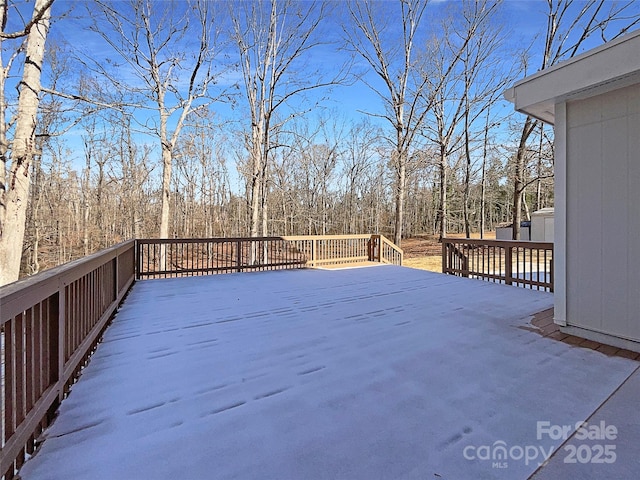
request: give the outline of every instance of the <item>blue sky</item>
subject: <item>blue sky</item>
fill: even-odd
[[[504,34],[508,40],[504,54],[513,57],[513,61],[518,62],[518,53],[529,48],[532,72],[539,68],[546,21],[547,0],[505,0],[495,23],[502,25]],[[69,49],[82,50],[92,57],[101,61],[113,55],[106,44],[94,33],[87,31],[87,7],[92,5],[82,0],[70,1],[57,0],[54,4],[54,20],[51,27],[50,40],[57,43],[66,43]],[[383,104],[380,98],[360,81],[351,85],[333,87],[331,91],[321,90],[312,92],[308,98],[310,106],[318,98],[323,98],[323,106],[357,122],[363,115],[359,112],[383,113]],[[329,73],[345,60],[345,51],[336,51],[335,46],[326,46],[314,50],[313,56],[305,59],[307,69],[318,67]],[[428,16],[422,23],[425,35],[430,35],[434,30],[435,20],[448,10],[457,7],[461,3],[456,0],[432,0],[428,10]],[[232,110],[228,104],[218,103],[213,107],[221,119],[233,119],[242,123],[246,118],[242,97],[240,95],[238,107]],[[341,3],[337,1],[332,5],[338,8],[332,18],[327,18],[323,27],[326,38],[332,40],[340,40],[342,32],[339,20]],[[220,79],[219,86],[228,87],[240,78],[238,72],[226,72]],[[216,19],[216,25],[223,33],[231,27],[223,11]],[[378,0],[377,5],[391,12],[398,4],[391,0]],[[603,40],[598,35],[583,45],[582,51],[600,44]],[[131,71],[124,67],[119,73],[120,78],[131,77],[135,81]],[[232,59],[236,48],[230,45],[225,52]],[[126,2],[114,1],[113,8],[125,7]],[[500,107],[508,112],[513,107],[505,101]],[[77,130],[67,136],[71,143],[78,134]],[[634,2],[633,13],[640,11],[640,2]],[[74,71],[69,77],[69,87],[73,88]],[[581,8],[585,2],[577,1],[575,8]],[[377,79],[369,74],[368,80],[375,83]],[[224,7],[223,2],[214,2],[217,7]],[[388,28],[393,36],[393,22]],[[144,117],[144,110],[138,116]]]
[[[540,63],[540,55],[546,22],[547,0],[505,0],[496,21],[503,24],[510,46],[514,52],[531,46],[530,51],[532,65],[536,70]],[[102,53],[108,55],[104,42],[82,28],[86,21],[71,18],[80,15],[86,15],[85,6],[89,3],[81,0],[69,1],[57,0],[54,6],[54,13],[66,13],[65,18],[54,21],[51,32],[51,39],[65,42],[74,47],[78,47],[99,57]],[[332,99],[335,104],[346,110],[371,110],[372,104],[380,103],[362,83],[351,86],[332,89]],[[326,49],[314,51],[314,57],[309,60],[309,64],[322,63],[325,67],[331,64],[336,65],[341,62],[340,54]],[[458,0],[431,0],[427,13],[435,17],[460,3]],[[325,32],[339,41],[341,30],[338,19],[330,19],[323,27]],[[592,40],[585,43],[583,51],[601,43],[599,36],[595,36]],[[391,9],[395,8],[396,2],[389,0],[378,0],[377,3]],[[229,83],[239,78],[238,73],[228,72],[223,76]],[[422,30],[426,32],[434,30],[423,21]],[[222,30],[227,29],[228,21],[224,19],[217,24],[222,24]],[[575,5],[580,8],[586,2],[578,0]],[[640,11],[640,2],[636,2],[635,11]],[[111,3],[117,8],[118,3],[126,3],[119,0]],[[339,1],[334,2],[340,7]]]

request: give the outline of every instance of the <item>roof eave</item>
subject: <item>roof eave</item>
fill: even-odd
[[[516,110],[553,125],[555,119],[555,104],[562,101],[584,98],[640,82],[640,29],[552,67],[524,78],[505,91],[504,95],[506,99],[513,103]]]

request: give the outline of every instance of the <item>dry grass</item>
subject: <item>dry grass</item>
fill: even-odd
[[[441,273],[442,271],[442,260],[441,256],[442,246],[438,241],[436,236],[424,234],[415,236],[411,238],[403,239],[401,246],[404,251],[403,266],[431,271]],[[485,232],[484,239],[495,239],[495,231],[490,232]],[[464,238],[464,234],[448,234],[447,236],[451,238]],[[480,238],[479,233],[472,233],[471,238],[475,239]]]
[[[441,273],[442,271],[442,259],[441,254],[437,256],[425,256],[410,258],[403,258],[403,266],[431,271]]]

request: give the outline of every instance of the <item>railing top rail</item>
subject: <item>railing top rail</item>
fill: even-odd
[[[487,239],[459,238],[447,237],[442,239],[442,244],[460,244],[500,246],[505,247],[526,247],[536,249],[553,249],[553,242],[540,242],[520,240],[507,240]]]
[[[200,238],[177,238],[169,239],[149,238],[137,239],[136,241],[143,244],[152,243],[166,244],[175,243],[203,243],[208,242],[212,243],[223,242],[234,242],[241,241],[245,242],[260,241],[273,241],[282,240],[287,241],[310,240],[337,240],[360,239],[368,239],[372,236],[368,234],[355,234],[353,235],[309,235],[254,237],[222,237]]]
[[[398,246],[390,240],[385,237],[384,235],[380,235],[382,242],[388,245],[392,248],[399,253],[403,254],[403,249]]]
[[[5,323],[5,312],[16,309],[9,307],[17,302],[30,306],[48,297],[58,290],[59,286],[68,284],[82,277],[87,273],[103,264],[107,260],[115,257],[133,246],[135,240],[129,240],[93,254],[44,271],[37,274],[0,287],[0,308],[2,323]]]
[[[288,241],[311,240],[338,240],[361,239],[370,239],[372,235],[368,234],[350,234],[346,235],[306,235],[286,236],[280,237]]]
[[[151,238],[136,239],[136,242],[142,244],[154,243],[159,244],[184,243],[212,243],[235,242],[242,241],[240,242],[255,241],[271,241],[286,240],[286,238],[281,236],[269,236],[267,237],[221,237],[199,238],[173,238],[169,239]]]

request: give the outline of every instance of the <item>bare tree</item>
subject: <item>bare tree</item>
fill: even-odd
[[[50,145],[54,139],[59,138],[58,132],[63,131],[68,127],[68,106],[58,99],[46,94],[42,87],[38,109],[34,154],[32,158],[32,167],[27,215],[23,245],[23,250],[20,274],[36,274],[40,269],[39,255],[40,241],[43,235],[47,236],[46,219],[42,217],[43,200],[46,196],[44,185],[45,177],[43,167],[43,160],[46,164],[47,157],[53,157],[49,153],[53,151]],[[46,70],[47,74],[42,80],[48,84],[54,84],[61,78],[61,74],[65,69],[67,55],[49,41],[43,61],[47,66]]]
[[[228,202],[228,175],[225,164],[224,137],[212,111],[203,107],[193,112],[186,121],[184,134],[176,149],[177,172],[174,178],[175,190],[181,193],[186,215],[182,220],[186,225],[185,235],[210,237],[214,235],[227,235],[228,227],[224,213]]]
[[[460,130],[461,123],[464,118],[466,98],[459,93],[463,79],[459,72],[453,72],[450,66],[458,61],[449,57],[451,52],[450,45],[443,43],[437,45],[436,49],[431,54],[435,82],[433,91],[430,95],[433,119],[425,128],[425,135],[435,147],[439,175],[438,176],[439,202],[436,222],[439,226],[439,239],[446,237],[449,206],[448,188],[449,184],[450,157],[462,148],[462,142],[463,134]]]
[[[438,171],[439,206],[436,222],[439,226],[439,239],[446,237],[449,214],[449,198],[450,156],[461,151],[464,163],[463,196],[462,208],[464,221],[468,222],[467,207],[471,177],[472,161],[471,157],[472,143],[476,138],[472,130],[483,111],[496,101],[506,83],[505,77],[494,64],[496,51],[499,46],[500,38],[491,19],[500,3],[484,0],[467,0],[442,19],[442,34],[432,40],[426,53],[429,58],[428,68],[423,75],[429,78],[429,88],[423,100],[429,109],[432,121],[425,124],[424,134],[435,148]],[[470,226],[466,228],[469,235]]]
[[[344,223],[344,233],[360,233],[364,228],[362,199],[367,188],[365,177],[367,173],[373,166],[376,154],[376,148],[379,141],[377,130],[366,120],[351,126],[345,137],[344,152],[341,159],[341,171],[344,184],[343,200],[345,204],[343,209]]]
[[[114,134],[116,156],[120,162],[119,174],[115,174],[115,183],[121,187],[119,194],[123,217],[121,221],[121,234],[124,239],[131,238],[140,238],[142,234],[151,235],[153,230],[144,227],[143,220],[148,202],[145,202],[144,185],[149,183],[149,178],[154,168],[149,160],[152,149],[147,145],[139,145],[133,141],[132,122],[130,117],[122,112],[115,112],[112,116],[114,125],[117,129]]]
[[[96,0],[99,14],[92,13],[93,22],[91,29],[99,34],[119,57],[118,71],[114,72],[94,63],[93,69],[107,78],[117,88],[143,99],[139,107],[155,111],[155,119],[147,118],[144,125],[147,132],[158,137],[162,159],[161,212],[159,226],[159,234],[162,239],[169,237],[170,196],[173,156],[175,146],[187,117],[198,101],[208,101],[209,89],[215,78],[212,67],[214,40],[211,30],[212,20],[211,3],[204,0],[194,0],[186,4],[179,2],[154,2],[150,0],[131,0],[125,10],[122,3],[117,4]],[[142,83],[137,84],[131,81],[133,77]]]
[[[427,85],[427,77],[420,78],[417,74],[420,70],[417,65],[414,50],[417,34],[429,0],[400,0],[393,9],[388,8],[388,4],[367,0],[354,0],[348,4],[351,23],[344,28],[348,45],[363,59],[383,83],[384,87],[379,89],[374,83],[364,82],[384,101],[386,113],[381,115],[371,114],[387,120],[394,132],[391,141],[393,148],[391,159],[395,173],[395,203],[394,242],[399,244],[402,237],[407,165],[416,134],[422,123],[428,110],[420,102]],[[395,29],[399,26],[400,32]]]
[[[36,120],[38,111],[42,66],[50,18],[50,10],[53,0],[36,0],[31,20],[19,32],[6,32],[9,4],[4,0],[0,4],[0,19],[2,30],[0,37],[0,42],[4,43],[5,39],[25,37],[25,45],[10,56],[6,66],[3,58],[0,68],[0,163],[0,286],[18,280],[26,221],[26,215],[29,193],[30,180],[35,149]],[[24,60],[15,121],[6,122],[7,105],[5,94],[7,76],[16,57],[24,51]],[[12,159],[8,179],[6,177],[6,167],[8,156]],[[14,123],[12,141],[8,140],[8,131],[11,127]]]
[[[490,130],[501,124],[499,119],[490,117],[491,108],[501,99],[502,93],[513,77],[513,72],[507,67],[504,55],[500,55],[505,38],[501,29],[491,17],[496,12],[497,2],[490,3],[486,0],[468,1],[464,5],[461,17],[462,25],[461,32],[457,34],[463,38],[469,37],[460,60],[463,68],[464,130],[464,154],[465,158],[463,204],[464,227],[467,238],[471,236],[471,227],[469,207],[473,158],[473,150],[480,144],[482,148],[481,163],[482,176],[481,185],[482,192],[480,217],[484,217],[484,194],[488,138]],[[484,219],[480,218],[480,235],[483,236]]]
[[[640,23],[640,15],[634,5],[634,1],[615,2],[608,0],[547,0],[547,21],[540,70],[548,68],[563,60],[570,58],[579,53],[586,40],[599,34],[603,43],[612,40],[625,33],[634,26]],[[513,213],[513,239],[520,239],[520,226],[522,215],[524,189],[536,179],[528,180],[525,175],[527,170],[527,163],[532,157],[529,153],[528,141],[533,133],[538,127],[538,120],[527,116],[520,130],[514,161],[513,174]],[[611,37],[607,34],[611,31],[616,32]]]
[[[298,100],[303,100],[304,94],[312,90],[342,83],[345,79],[344,68],[329,74],[321,69],[311,70],[307,62],[305,75],[301,74],[302,65],[317,50],[329,42],[320,37],[320,25],[328,14],[329,2],[300,2],[293,0],[269,0],[263,2],[245,1],[233,2],[230,9],[234,32],[234,39],[238,49],[243,82],[243,91],[248,105],[250,125],[246,133],[245,142],[249,160],[248,172],[249,178],[250,236],[257,236],[261,227],[261,235],[267,235],[267,204],[269,159],[275,146],[273,137],[288,121],[305,113],[305,106],[293,104]]]
[[[342,154],[343,139],[345,130],[344,120],[335,112],[331,114],[323,114],[311,121],[302,120],[293,125],[293,138],[291,148],[293,155],[297,160],[294,165],[297,182],[294,183],[300,204],[301,216],[306,219],[306,228],[300,230],[308,234],[325,235],[329,233],[336,233],[336,220],[335,209],[337,204],[335,191],[337,180],[336,176],[338,161]]]

